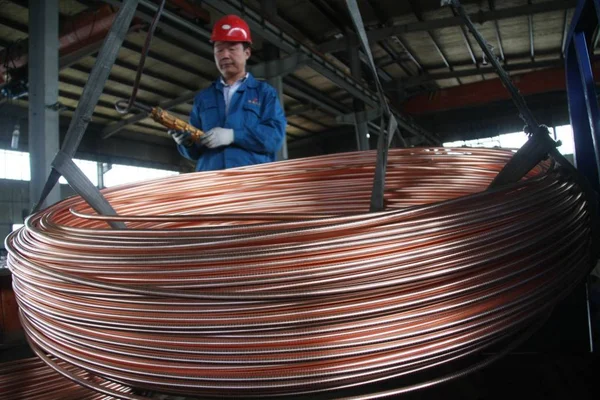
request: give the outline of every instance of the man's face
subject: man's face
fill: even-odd
[[[250,48],[244,49],[243,43],[237,42],[215,42],[214,49],[215,62],[220,73],[225,77],[233,77],[244,72],[247,59],[250,57]]]

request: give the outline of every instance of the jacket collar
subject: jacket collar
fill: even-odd
[[[258,82],[253,76],[250,72],[247,72],[247,76],[244,81],[237,90],[242,90],[242,91],[247,87],[251,88],[255,88],[258,86]],[[213,83],[213,84],[217,90],[222,91],[223,91],[224,83],[222,77],[220,77],[217,81]]]

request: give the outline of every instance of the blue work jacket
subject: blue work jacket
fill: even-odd
[[[202,91],[195,97],[192,111],[190,115],[190,124],[206,132],[215,127],[234,129],[234,141],[231,145],[210,149],[197,142],[190,147],[178,145],[178,149],[181,155],[193,161],[197,161],[196,171],[217,170],[274,161],[285,137],[286,119],[278,98],[276,90],[267,83],[257,80],[250,73],[232,96],[229,106],[229,112],[226,116],[222,79],[218,80]]]

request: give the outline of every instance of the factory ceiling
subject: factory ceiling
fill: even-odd
[[[364,103],[366,110],[377,109],[378,104],[373,78],[359,45],[344,1],[340,0],[211,0],[201,1],[169,0],[151,45],[141,81],[138,101],[150,106],[161,105],[184,119],[188,119],[194,94],[208,85],[217,75],[208,38],[213,22],[225,13],[238,13],[249,21],[255,38],[251,69],[258,77],[267,78],[277,74],[283,76],[283,99],[288,120],[287,139],[289,146],[340,133],[352,134],[354,128],[346,122],[356,106]],[[445,140],[446,133],[433,131],[417,122],[425,116],[505,100],[507,96],[482,51],[450,7],[440,7],[440,0],[358,0],[381,83],[402,128],[413,144],[434,144]],[[516,80],[527,82],[526,96],[565,90],[562,48],[576,0],[462,0],[463,5],[504,66]],[[122,1],[60,0],[60,70],[59,103],[61,117],[66,120],[72,117],[103,40]],[[115,101],[129,97],[149,24],[156,9],[156,2],[142,0],[93,116],[94,134],[103,140],[132,137],[136,140],[155,142],[168,139],[165,129],[142,114],[118,114],[114,108]],[[3,94],[2,103],[27,104],[28,0],[0,0],[0,53]],[[376,118],[368,127],[373,134],[378,132],[378,122]],[[277,61],[265,61],[272,58],[273,48],[278,51]]]

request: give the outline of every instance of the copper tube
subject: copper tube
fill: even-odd
[[[549,160],[538,165],[518,184],[489,191],[484,190],[513,154],[510,150],[421,148],[389,150],[384,212],[368,213],[376,152],[347,153],[205,173],[196,173],[102,190],[119,215],[115,217],[99,217],[80,197],[72,197],[28,218],[24,227],[7,237],[8,260],[25,330],[37,354],[49,354],[72,368],[138,388],[175,394],[232,397],[290,395],[334,390],[396,377],[416,380],[424,370],[435,374],[438,366],[471,356],[491,346],[505,343],[533,326],[588,273],[591,262],[590,214],[580,187]],[[106,222],[112,219],[126,223],[128,230],[112,230]],[[405,389],[424,386],[412,381]]]
[[[21,359],[0,364],[0,392],[2,398],[14,400],[50,400],[54,399],[59,400],[70,399],[101,400],[113,398],[72,382],[53,370],[38,357]],[[116,383],[94,378],[100,384],[108,388],[112,391],[124,394],[131,393],[131,389]],[[54,360],[61,367],[71,371],[76,371],[73,367],[59,360]],[[82,380],[89,380],[91,375],[82,371],[77,371],[78,378]]]

